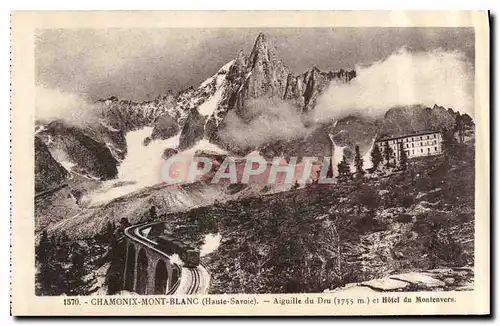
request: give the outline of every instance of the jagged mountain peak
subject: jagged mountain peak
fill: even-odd
[[[263,32],[259,32],[258,36],[257,36],[255,44],[264,43],[268,42],[267,41],[267,37],[265,33]]]
[[[248,123],[257,116],[256,112],[265,107],[271,110],[276,106],[282,105],[295,107],[299,112],[306,112],[314,109],[317,99],[333,80],[340,83],[346,83],[356,76],[354,71],[321,71],[316,65],[301,74],[294,74],[277,56],[278,52],[266,34],[259,33],[250,53],[239,52],[232,61],[224,66],[219,72],[202,83],[196,92],[186,93],[187,110],[182,111],[187,113],[186,120],[181,122],[180,148],[187,149],[203,139],[207,140],[229,150],[239,151],[238,145],[232,145],[232,139],[226,140],[228,133],[224,130],[231,130],[232,122],[240,120]],[[155,130],[161,127],[156,125]]]
[[[277,60],[276,52],[276,48],[268,41],[266,36],[264,33],[260,33],[255,41],[254,46],[249,56],[249,62],[252,70],[260,62],[273,62]]]
[[[270,45],[268,41],[267,36],[262,32],[260,32],[255,40],[253,49],[251,53],[253,54],[259,52],[265,52],[270,49],[269,45]]]

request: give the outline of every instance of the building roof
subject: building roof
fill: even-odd
[[[403,135],[394,137],[380,138],[376,140],[376,142],[380,142],[385,141],[394,140],[403,138],[412,137],[418,136],[431,134],[440,133],[440,131],[433,131],[429,130],[427,131],[423,131],[416,133]]]

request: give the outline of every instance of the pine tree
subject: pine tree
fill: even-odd
[[[36,249],[37,266],[36,281],[36,294],[38,295],[47,296],[60,295],[67,292],[67,284],[65,276],[65,271],[63,267],[61,259],[65,252],[65,246],[59,246],[55,235],[49,238],[45,230],[41,235],[39,244]]]
[[[442,130],[441,135],[442,133],[442,146],[446,156],[452,156],[456,153],[457,143],[457,142],[454,136],[454,132],[450,130]]]
[[[359,178],[363,177],[365,173],[364,169],[363,168],[363,160],[361,156],[359,147],[357,144],[355,147],[355,158],[356,176]]]
[[[371,159],[373,166],[373,170],[377,170],[377,169],[382,161],[383,159],[382,154],[378,145],[376,144],[375,144],[371,153]]]
[[[87,295],[93,292],[92,288],[97,281],[94,277],[87,278],[87,271],[85,267],[85,257],[88,253],[77,243],[73,243],[71,247],[70,258],[70,265],[66,272],[67,283],[67,295]]]
[[[51,241],[46,230],[43,230],[41,234],[38,246],[36,249],[36,256],[37,260],[41,263],[46,263],[49,259],[52,254],[53,244],[52,246]]]
[[[351,177],[351,173],[349,165],[345,156],[344,154],[342,160],[337,166],[338,170],[338,180],[341,181],[345,181],[345,180],[350,178]]]
[[[331,157],[330,159],[327,172],[326,177],[329,178],[333,178],[334,173],[333,172],[333,160]]]
[[[126,248],[126,243],[123,239],[120,241],[114,237],[113,237],[111,241],[107,257],[110,264],[106,274],[106,282],[108,290],[108,294],[113,294],[123,289],[123,266],[125,266]]]
[[[113,237],[114,235],[115,228],[114,224],[110,221],[108,221],[105,229],[104,232],[101,233],[97,239],[105,243],[109,243]]]
[[[390,165],[390,161],[393,153],[392,148],[390,147],[388,142],[386,142],[385,144],[384,157],[385,155],[386,165],[388,166]]]
[[[39,243],[35,250],[35,254],[37,266],[36,281],[36,295],[51,295],[55,294],[52,288],[52,284],[51,280],[53,276],[53,267],[51,263],[53,259],[54,255],[54,248],[50,238],[49,238],[46,229],[41,234]]]
[[[400,155],[400,159],[399,163],[402,170],[405,171],[406,171],[408,163],[407,154],[405,150],[404,149],[403,143],[401,142],[399,147]]]
[[[151,206],[149,210],[149,214],[150,220],[156,220],[157,216],[156,208],[155,206]]]
[[[459,141],[461,145],[464,141],[465,135],[465,128],[463,120],[460,114],[461,113],[457,113],[455,121],[455,132],[457,132],[459,137]]]

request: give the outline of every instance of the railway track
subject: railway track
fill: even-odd
[[[201,264],[194,268],[189,268],[173,263],[174,267],[179,269],[179,278],[176,283],[172,285],[171,289],[166,293],[169,294],[175,295],[184,294],[204,294],[207,292],[210,278],[208,272],[202,264]],[[172,259],[167,253],[163,252],[156,242],[144,236],[141,231],[153,225],[161,222],[154,222],[132,226],[124,230],[125,236],[131,240],[137,242],[146,247],[156,252],[170,260]]]
[[[191,285],[189,289],[187,294],[196,294],[198,290],[200,278],[197,269],[191,268],[189,270],[191,274]]]

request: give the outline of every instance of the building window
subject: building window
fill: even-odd
[[[412,150],[412,154],[414,154],[414,150]]]
[[[409,146],[410,145],[406,144],[406,148],[409,148]]]
[[[422,142],[420,142],[420,146],[422,146]]]
[[[430,148],[426,148],[428,149],[428,153],[430,153]]]
[[[414,139],[412,136],[411,140],[413,141]]]
[[[423,149],[421,149],[421,153],[423,153]]]
[[[436,138],[436,134],[434,134],[434,138]]]
[[[411,144],[413,149],[414,146],[414,143]]]
[[[427,136],[427,139],[429,139],[429,136]]]
[[[437,147],[434,147],[434,149],[437,153]]]

